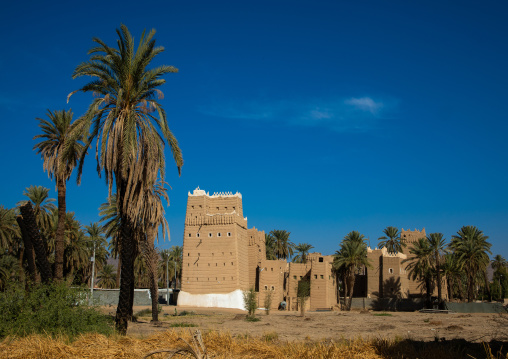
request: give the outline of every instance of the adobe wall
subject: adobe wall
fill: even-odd
[[[298,288],[298,282],[307,278],[310,280],[311,270],[311,261],[308,261],[306,264],[302,263],[289,263],[289,272],[287,284],[287,308],[290,310],[298,310],[297,296]],[[312,282],[311,284],[311,294],[312,292]]]
[[[271,309],[277,309],[279,304],[285,297],[284,286],[284,282],[285,274],[288,269],[288,263],[284,260],[269,260],[263,259],[260,264],[259,279],[259,291],[258,295],[259,303],[258,307],[264,307],[264,301],[268,292],[271,291],[272,295],[272,300]]]
[[[335,285],[334,287],[335,279],[332,273],[333,256],[318,256],[317,260],[313,259],[311,262],[311,274],[310,272],[311,284],[310,309],[313,310],[329,308],[336,304]]]
[[[256,283],[256,272],[258,267],[262,261],[266,259],[265,235],[264,231],[259,231],[255,227],[247,230],[248,244],[248,282],[249,280],[248,288],[255,287]]]

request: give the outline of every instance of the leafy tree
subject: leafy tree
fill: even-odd
[[[283,230],[273,230],[269,233],[274,239],[275,254],[278,259],[285,259],[289,258],[293,255],[294,249],[294,244],[289,240],[290,232]]]
[[[343,276],[345,287],[345,305],[347,310],[351,310],[351,305],[355,280],[355,274],[360,267],[371,267],[367,257],[367,245],[365,242],[365,237],[357,231],[352,231],[347,234],[341,243],[340,250],[336,252],[333,264],[334,268]]]
[[[120,254],[122,262],[119,303],[117,308],[116,323],[117,330],[122,334],[126,334],[127,324],[132,314],[134,271],[133,262],[136,249],[136,244],[133,233],[139,217],[132,214],[138,214],[140,204],[135,197],[152,186],[159,175],[162,181],[165,173],[164,148],[164,139],[168,143],[179,171],[183,163],[182,155],[176,139],[169,128],[165,111],[157,99],[162,98],[162,92],[157,88],[166,81],[161,76],[178,70],[171,66],[161,66],[148,70],[147,66],[164,48],[155,46],[154,30],[142,35],[136,50],[133,38],[125,25],[121,25],[118,34],[118,49],[109,46],[97,37],[93,39],[98,45],[90,50],[90,60],[77,66],[72,77],[92,76],[94,79],[75,92],[93,92],[96,96],[84,115],[74,123],[73,130],[75,136],[90,129],[90,134],[85,144],[87,149],[95,138],[98,142],[96,151],[99,171],[103,171],[111,194],[113,185],[116,185],[118,213],[120,218],[121,246]]]
[[[0,291],[3,291],[9,283],[18,282],[21,269],[19,263],[15,257],[11,255],[7,254],[0,254]]]
[[[310,250],[314,248],[313,246],[307,243],[301,243],[295,246],[295,250],[297,251],[297,255],[293,258],[293,262],[298,263],[307,263],[307,258]]]
[[[485,236],[481,230],[474,226],[463,226],[457,233],[457,235],[453,235],[449,246],[456,254],[461,267],[465,272],[467,276],[467,290],[468,302],[472,302],[474,298],[474,289],[475,285],[478,281],[476,274],[481,272],[486,279],[486,269],[490,261],[488,254],[491,254],[490,250],[491,244],[487,242],[488,236]]]
[[[98,276],[98,278],[97,285],[102,288],[108,289],[112,289],[116,287],[116,274],[114,273],[114,269],[113,265],[107,264],[105,264]]]
[[[58,226],[56,231],[55,252],[54,278],[61,281],[63,278],[64,233],[65,229],[66,205],[66,183],[76,165],[84,147],[81,141],[81,137],[70,138],[69,133],[73,114],[71,110],[53,111],[48,110],[47,113],[49,120],[38,118],[40,127],[43,133],[34,137],[34,140],[39,139],[42,140],[33,147],[42,158],[44,170],[47,171],[50,178],[55,178],[58,195]],[[64,154],[64,144],[67,149]]]
[[[383,232],[385,236],[380,237],[379,247],[381,248],[386,247],[389,253],[396,253],[400,252],[403,253],[403,247],[406,247],[406,245],[402,239],[401,239],[399,231],[397,227],[388,226]]]
[[[433,273],[432,266],[434,259],[434,254],[427,238],[421,238],[409,249],[409,253],[413,255],[401,262],[404,263],[409,262],[406,268],[408,270],[409,276],[412,280],[418,280],[426,291],[426,304],[428,308],[431,303],[431,295],[433,291]]]
[[[298,282],[297,293],[297,299],[300,311],[301,316],[304,317],[305,315],[306,303],[308,299],[310,296],[310,282],[309,278],[304,278]]]

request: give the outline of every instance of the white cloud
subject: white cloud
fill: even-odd
[[[373,100],[373,99],[369,97],[355,98],[354,97],[344,101],[345,104],[352,106],[357,109],[363,111],[369,112],[373,114],[375,114],[384,106],[382,102],[377,102]]]
[[[236,101],[231,103],[216,104],[200,110],[200,112],[210,116],[234,119],[261,120],[261,121],[280,122],[295,126],[316,127],[324,127],[339,132],[364,132],[373,129],[382,118],[388,115],[393,105],[380,100],[375,100],[370,97],[351,97],[328,100],[316,99],[305,101],[286,101],[264,102],[251,101],[245,102]]]

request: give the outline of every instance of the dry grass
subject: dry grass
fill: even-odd
[[[441,342],[424,343],[407,340],[394,341],[384,340],[373,340],[367,341],[360,339],[335,342],[330,340],[317,342],[312,341],[288,342],[278,340],[274,333],[269,333],[271,340],[246,336],[234,338],[230,333],[211,331],[202,336],[210,358],[359,358],[371,359],[380,358],[463,358],[468,354],[475,358],[508,358],[506,353],[502,356],[494,350],[481,344],[470,344],[476,346],[470,347],[465,343]],[[170,330],[155,334],[143,339],[115,336],[109,337],[97,334],[85,334],[71,342],[63,337],[53,339],[47,336],[35,335],[23,338],[6,338],[0,344],[0,357],[5,358],[141,358],[149,352],[159,349],[174,349],[182,346],[182,342],[177,340],[179,336],[190,342],[192,337],[191,330]],[[166,357],[162,354],[150,357],[155,359]]]

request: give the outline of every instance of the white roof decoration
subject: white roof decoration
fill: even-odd
[[[242,198],[242,197],[241,193],[237,192],[234,194],[231,192],[215,192],[210,196],[209,193],[199,188],[199,186],[193,191],[192,195],[189,190],[188,195],[189,196],[202,196],[215,197],[213,198],[222,197],[237,197]]]

